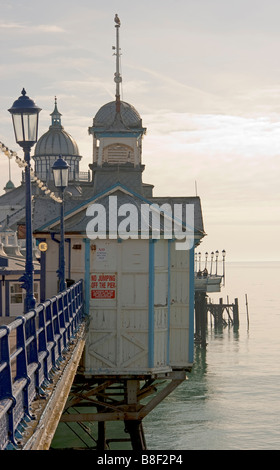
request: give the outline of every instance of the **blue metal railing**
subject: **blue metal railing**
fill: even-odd
[[[41,304],[23,316],[18,317],[10,323],[0,327],[0,450],[13,448],[17,448],[17,440],[21,438],[21,433],[27,422],[32,419],[30,408],[32,401],[37,397],[44,396],[44,389],[51,381],[51,376],[63,359],[62,355],[74,337],[84,319],[83,312],[83,281],[81,280],[62,292]]]

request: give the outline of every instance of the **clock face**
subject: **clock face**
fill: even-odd
[[[45,242],[40,242],[38,246],[39,250],[43,252],[47,251],[48,247],[47,243]]]

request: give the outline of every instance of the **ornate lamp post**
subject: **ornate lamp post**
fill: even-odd
[[[59,268],[57,272],[59,280],[59,290],[60,292],[66,289],[65,272],[65,259],[64,248],[65,244],[64,239],[64,191],[68,184],[69,164],[60,156],[53,165],[52,167],[54,178],[54,183],[56,187],[60,189],[61,196],[62,202],[61,201],[60,222],[60,235],[59,258]]]
[[[24,314],[36,307],[36,301],[34,296],[33,277],[34,268],[33,263],[32,217],[31,214],[31,190],[30,167],[30,155],[31,147],[37,142],[39,114],[41,110],[38,106],[35,105],[34,101],[27,96],[24,88],[22,94],[13,104],[13,106],[8,110],[12,116],[16,142],[23,148],[24,154],[24,159],[26,163],[25,170],[25,199],[26,239],[26,250],[25,273],[19,280],[23,283],[21,287],[26,290],[26,295],[24,303]]]

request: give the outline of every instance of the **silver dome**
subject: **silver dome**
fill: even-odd
[[[116,105],[116,101],[112,101],[102,106],[96,114],[93,122],[93,126],[99,128],[104,128],[117,127],[120,123],[117,118]],[[121,101],[120,104],[120,120],[123,125],[128,128],[142,128],[142,122],[141,117],[135,108],[131,105],[125,102]]]
[[[41,136],[36,145],[34,153],[34,156],[60,156],[58,155],[67,156],[79,156],[79,150],[77,144],[70,134],[65,131],[62,126],[56,127],[50,126],[50,130]]]

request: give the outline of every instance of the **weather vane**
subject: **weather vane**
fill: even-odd
[[[116,50],[116,71],[114,75],[114,81],[116,84],[116,108],[118,113],[120,110],[120,83],[122,82],[122,78],[120,72],[120,57],[119,36],[119,30],[121,23],[117,13],[115,16],[114,20],[116,24],[115,26],[116,28],[116,44],[115,48],[113,45],[113,49]]]

